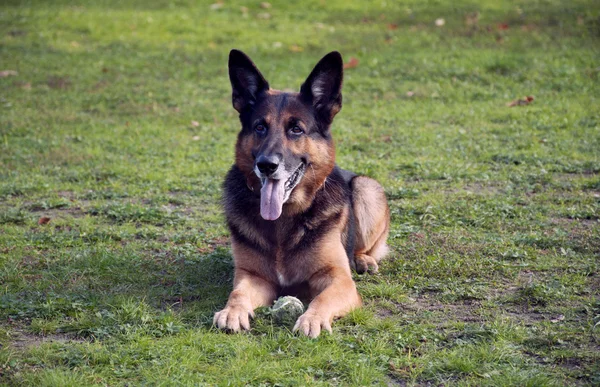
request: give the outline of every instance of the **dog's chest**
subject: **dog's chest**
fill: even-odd
[[[293,227],[289,226],[285,226],[279,227],[274,229],[275,243],[274,254],[275,266],[275,275],[280,286],[289,286],[306,280],[307,268],[304,262],[311,254],[311,248],[306,243],[307,230],[302,223],[296,223]]]

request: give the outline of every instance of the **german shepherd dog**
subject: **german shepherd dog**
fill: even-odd
[[[340,169],[335,163],[335,151],[330,129],[334,116],[341,110],[342,98],[343,62],[340,53],[332,52],[323,57],[310,74],[298,93],[273,90],[249,57],[239,50],[231,50],[229,58],[229,75],[232,87],[232,106],[238,111],[242,127],[235,148],[235,162],[225,178],[223,203],[230,232],[235,269],[233,290],[224,309],[214,315],[214,325],[233,332],[250,329],[249,319],[257,307],[271,305],[279,295],[291,294],[311,301],[305,313],[298,318],[293,330],[314,338],[324,329],[330,332],[333,319],[344,315],[362,303],[351,275],[351,266],[359,273],[378,270],[378,263],[388,250],[386,243],[389,229],[389,211],[383,188],[375,180]]]

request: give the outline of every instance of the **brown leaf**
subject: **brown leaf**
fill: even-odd
[[[358,59],[354,57],[350,57],[349,61],[343,65],[343,68],[346,69],[350,69],[355,68],[359,65],[359,61]]]
[[[509,25],[506,23],[499,23],[497,26],[498,30],[507,30],[509,29]]]
[[[391,24],[388,24],[387,28],[389,29],[387,30],[397,30],[398,28],[398,24],[393,23],[389,23]]]
[[[527,96],[522,99],[518,99],[511,102],[506,105],[510,107],[518,106],[522,106],[530,104],[534,99],[534,97],[532,96]]]
[[[465,25],[470,26],[476,26],[479,22],[479,16],[480,16],[479,12],[476,11],[465,15]]]
[[[0,71],[0,78],[11,76],[17,76],[18,74],[18,72],[13,70],[3,70],[5,71]]]
[[[38,225],[43,225],[48,224],[51,220],[51,218],[47,217],[40,217],[38,221]]]
[[[220,9],[224,6],[224,2],[222,1],[218,1],[215,3],[210,5],[210,9],[212,10],[216,10]]]

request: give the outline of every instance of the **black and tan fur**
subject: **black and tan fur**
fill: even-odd
[[[224,309],[214,315],[214,323],[220,328],[236,331],[250,328],[249,319],[257,307],[270,305],[281,294],[292,294],[311,301],[306,311],[298,320],[294,329],[312,337],[318,336],[323,328],[330,331],[332,321],[362,304],[351,276],[351,267],[360,273],[377,270],[379,261],[387,252],[386,240],[389,228],[389,212],[383,189],[375,180],[343,170],[335,165],[335,150],[329,127],[341,107],[341,92],[343,65],[341,55],[335,51],[327,55],[316,65],[298,94],[273,90],[250,59],[242,51],[232,50],[229,59],[229,72],[233,90],[233,106],[239,112],[242,126],[235,149],[235,161],[224,182],[224,207],[230,231],[235,267],[234,288]],[[261,203],[261,188],[270,181],[274,184],[282,181],[267,176],[282,176],[287,177],[285,195],[290,195],[281,207]]]

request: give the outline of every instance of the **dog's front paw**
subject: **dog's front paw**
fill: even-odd
[[[298,319],[292,331],[298,331],[307,336],[314,338],[318,337],[322,329],[326,330],[330,333],[332,333],[331,323],[331,319],[327,317],[322,316],[317,313],[310,311],[308,311],[301,315]]]
[[[228,305],[222,310],[216,313],[213,320],[213,324],[219,328],[236,332],[240,331],[240,329],[245,330],[250,330],[250,318],[255,316],[252,310],[242,305],[234,305],[230,306]]]

